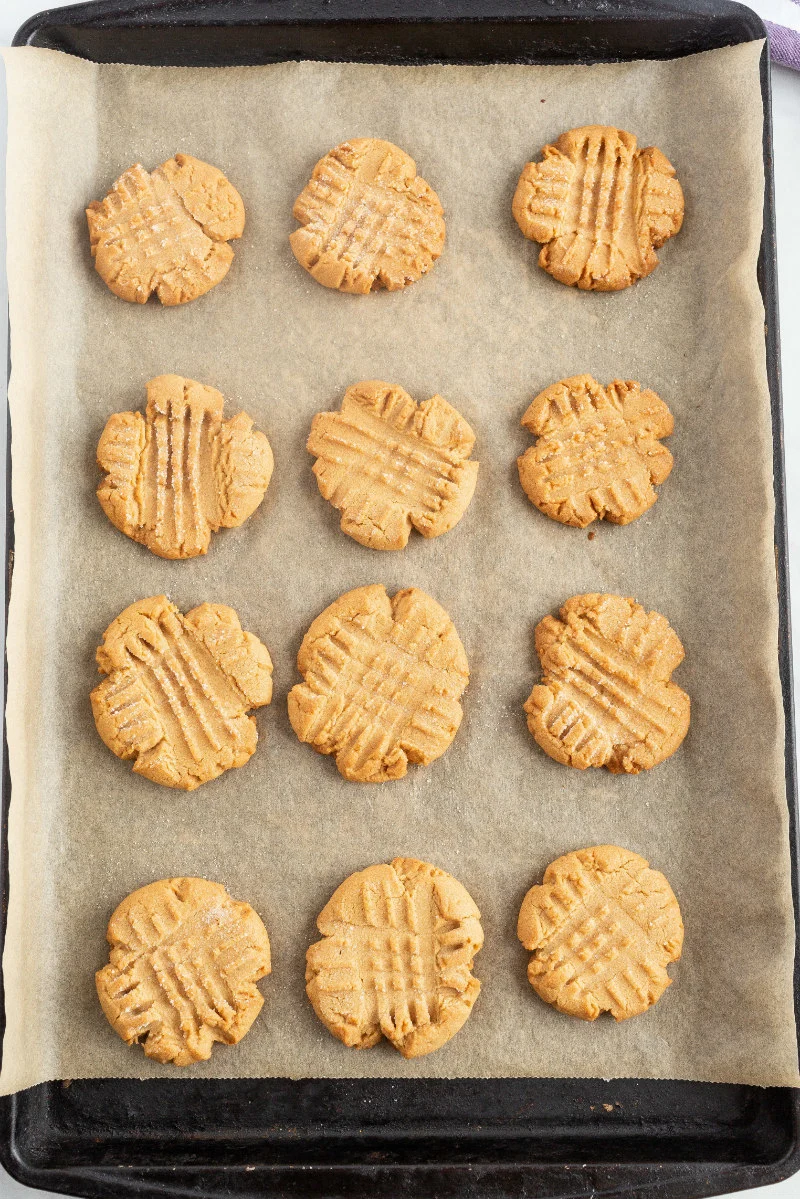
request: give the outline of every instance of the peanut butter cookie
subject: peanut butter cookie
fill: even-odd
[[[244,765],[254,753],[258,737],[255,719],[247,714],[251,708],[269,704],[272,696],[272,663],[266,647],[252,634],[242,630],[237,614],[225,605],[204,603],[184,615],[164,595],[141,600],[128,607],[109,625],[97,653],[98,670],[107,677],[90,694],[97,730],[107,746],[122,760],[135,759],[133,770],[162,785],[191,791],[230,768]]]
[[[107,472],[96,493],[106,515],[117,528],[161,557],[173,559],[193,557],[207,552],[212,532],[241,525],[261,503],[273,471],[273,456],[267,437],[254,429],[252,419],[243,412],[223,423],[224,398],[219,391],[176,375],[161,375],[147,382],[147,412],[121,412],[109,418],[96,451],[99,466]]]
[[[141,1043],[147,1057],[180,1066],[209,1059],[215,1041],[235,1045],[249,1030],[264,1003],[256,982],[271,972],[270,946],[266,929],[256,912],[245,902],[234,901],[222,885],[199,878],[175,878],[156,881],[131,893],[118,907],[109,921],[107,938],[111,946],[109,963],[96,973],[96,987],[103,1010],[112,1027],[127,1044]]]
[[[563,855],[546,868],[543,885],[531,887],[523,901],[518,920],[518,938],[532,954],[528,967],[528,979],[539,997],[563,1012],[593,1022],[602,1011],[609,1011],[618,1022],[642,1013],[655,1004],[672,981],[665,968],[681,956],[684,932],[679,905],[664,875],[650,868],[644,858],[627,850],[606,844]]]
[[[580,769],[605,766],[613,773],[635,773],[653,767],[674,753],[689,730],[690,698],[670,679],[684,656],[683,645],[664,617],[656,612],[648,613],[632,599],[610,594],[587,594],[571,597],[561,609],[560,620],[548,615],[536,627],[535,644],[544,675],[524,705],[530,731],[540,746],[557,761]]]
[[[289,236],[293,253],[302,266],[323,286],[351,293],[365,294],[383,288],[391,291],[400,289],[425,275],[442,252],[445,236],[443,209],[435,192],[417,174],[414,160],[395,145],[378,139],[363,138],[350,140],[334,148],[316,164],[310,180],[294,203],[293,216],[303,225]]]
[[[442,755],[453,740],[463,716],[459,700],[470,678],[465,652],[449,615],[429,595],[415,588],[403,590],[390,599],[382,585],[370,585],[345,593],[312,622],[298,652],[298,668],[306,680],[292,688],[288,698],[289,718],[298,737],[320,753],[335,755],[336,764],[343,777],[357,782],[381,782],[405,776],[409,762],[426,765]]]
[[[536,396],[520,423],[540,440],[517,460],[521,485],[529,499],[542,513],[562,523],[583,528],[599,517],[624,526],[639,517],[655,503],[658,497],[654,487],[664,481],[673,467],[672,455],[658,440],[673,432],[673,418],[666,404],[651,390],[642,391],[636,382],[616,380],[604,388],[588,374],[562,380]]]
[[[413,525],[428,539],[449,531],[460,519],[473,496],[479,464],[469,460],[475,438],[472,429],[456,410],[437,394],[419,405],[399,386],[371,380],[354,385],[346,391],[340,412],[323,412],[314,417],[306,449],[318,458],[313,467],[321,494],[342,512],[341,529],[361,544],[374,549],[397,550],[406,546]]]
[[[218,169],[189,155],[178,154],[149,173],[138,162],[122,174],[102,201],[93,201],[86,210],[95,268],[113,293],[130,302],[145,303],[154,291],[163,305],[172,306],[192,301],[211,289],[226,276],[235,254],[227,242],[242,236],[245,218],[241,196]]]
[[[350,876],[338,887],[318,918],[317,925],[324,939],[312,945],[307,952],[306,989],[317,1016],[333,1035],[351,1048],[370,1048],[386,1037],[406,1059],[421,1056],[442,1047],[466,1022],[480,990],[480,982],[471,974],[473,959],[484,943],[479,911],[465,888],[450,875],[425,862],[399,857],[390,864],[375,865]]]
[[[531,162],[523,168],[512,204],[513,214],[525,237],[543,244],[538,263],[560,282],[586,289],[617,291],[650,274],[659,263],[655,251],[681,228],[684,210],[683,193],[670,161],[655,147],[638,150],[635,136],[613,127],[589,126],[571,130],[561,135],[555,144],[544,146],[541,163]]]

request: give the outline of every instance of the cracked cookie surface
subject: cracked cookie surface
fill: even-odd
[[[240,195],[219,169],[186,154],[178,154],[149,173],[139,162],[122,174],[102,201],[93,201],[86,210],[91,250],[97,271],[112,292],[128,302],[145,303],[154,292],[166,307],[192,301],[210,290],[225,277],[235,256],[228,240],[240,238],[244,229],[244,207]]]
[[[684,211],[683,192],[670,162],[656,147],[637,149],[636,136],[614,127],[588,126],[570,130],[542,150],[542,162],[528,162],[521,173],[512,204],[513,215],[525,237],[543,244],[538,264],[560,282],[587,290],[620,290],[651,273],[659,263],[655,250],[680,230]]]
[[[172,559],[190,558],[207,552],[212,532],[241,525],[261,503],[272,475],[273,455],[266,435],[254,429],[252,419],[244,412],[223,422],[224,398],[218,390],[176,375],[163,375],[147,382],[147,412],[118,412],[110,417],[98,444],[97,461],[106,474],[97,489],[98,499],[110,521],[121,531],[159,556]]]
[[[637,382],[615,380],[604,389],[592,376],[582,375],[562,380],[543,391],[531,403],[520,423],[539,440],[517,459],[520,482],[528,498],[544,514],[562,523],[583,528],[599,517],[621,525],[630,523],[649,509],[659,497],[654,488],[668,477],[673,465],[672,455],[659,441],[673,432],[673,418],[667,406],[653,391],[642,390]]]
[[[96,973],[97,994],[109,1023],[128,1045],[140,1043],[147,1057],[180,1066],[209,1059],[215,1042],[234,1045],[247,1033],[264,1003],[256,983],[271,971],[269,938],[264,924],[248,903],[233,900],[221,884],[196,877],[158,880],[133,892],[122,901],[110,919],[107,935],[110,946],[110,962]]]
[[[535,648],[541,662],[542,677],[524,705],[530,732],[541,747],[559,763],[579,768],[606,766],[612,773],[635,773],[654,767],[676,751],[689,729],[690,699],[670,678],[684,657],[683,645],[662,614],[647,611],[632,599],[610,594],[586,594],[572,597],[561,607],[560,620],[548,615],[535,628]]]
[[[258,737],[255,719],[248,714],[250,709],[268,704],[272,696],[272,664],[266,647],[252,634],[242,630],[237,613],[225,605],[204,603],[183,615],[164,595],[141,600],[125,609],[107,628],[96,656],[100,672],[107,676],[90,694],[97,731],[110,750],[123,760],[135,759],[133,770],[154,782],[189,791],[231,769],[245,764],[254,753]]]
[[[369,1048],[385,1037],[406,1058],[418,1057],[438,1049],[465,1024],[480,990],[480,983],[472,974],[472,961],[484,942],[479,910],[465,888],[446,872],[416,859],[398,858],[387,864],[374,865],[349,877],[338,887],[318,918],[317,926],[324,939],[312,945],[307,952],[306,991],[317,1015],[334,1036],[351,1048]]]
[[[378,139],[362,138],[344,142],[325,155],[315,166],[310,180],[295,202],[292,213],[302,226],[290,235],[290,246],[298,261],[322,286],[363,295],[379,289],[398,290],[415,281],[428,271],[442,252],[446,233],[443,211],[437,195],[416,172],[416,164],[410,156],[392,143]]]
[[[368,585],[342,595],[312,622],[300,647],[297,663],[304,682],[293,687],[288,698],[289,717],[296,736],[322,754],[333,755],[340,773],[350,781],[381,782],[405,776],[409,762],[426,766],[444,753],[454,738],[463,716],[459,700],[470,678],[465,652],[448,613],[428,595],[415,587],[398,592],[391,599],[382,585]]]
[[[451,530],[465,512],[474,492],[479,463],[469,460],[475,439],[472,429],[453,407],[438,395],[418,404],[400,386],[370,380],[348,388],[339,412],[323,412],[314,416],[306,449],[317,458],[313,468],[321,494],[342,512],[341,529],[361,544],[373,549],[398,550],[406,545],[413,526],[425,537],[432,538]]]
[[[678,902],[664,874],[649,868],[647,860],[630,851],[606,844],[566,854],[548,865],[542,885],[532,887],[523,899],[518,922],[518,936],[525,948],[533,953],[528,966],[528,979],[539,996],[562,1012],[590,1021],[606,1010],[618,1021],[643,1013],[657,1001],[672,981],[665,968],[681,956],[684,930]]]

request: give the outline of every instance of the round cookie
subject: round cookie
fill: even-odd
[[[261,503],[273,472],[273,455],[266,436],[253,428],[252,419],[244,412],[223,422],[224,396],[215,389],[176,375],[161,375],[147,382],[147,412],[117,412],[108,419],[98,446],[97,461],[106,474],[96,491],[107,518],[121,531],[163,558],[175,559],[190,558],[207,552],[212,532],[241,525]]]
[[[294,686],[288,696],[289,719],[298,737],[320,753],[334,755],[337,767],[345,779],[361,782],[383,782],[405,776],[409,762],[425,766],[443,754],[454,738],[463,716],[459,701],[470,677],[464,648],[446,611],[426,593],[414,588],[398,591],[391,600],[382,585],[368,585],[349,592],[338,598],[313,621],[301,643],[297,663],[305,682]]]
[[[225,605],[204,603],[183,615],[164,595],[144,599],[127,607],[107,628],[96,656],[99,669],[106,677],[90,694],[96,727],[105,744],[122,760],[134,758],[134,771],[162,785],[191,791],[230,768],[244,765],[254,753],[259,735],[249,709],[269,704],[272,696],[272,663],[266,647],[252,634],[242,630],[237,613]]]
[[[338,887],[316,921],[323,938],[307,950],[306,991],[317,1015],[333,1035],[351,1048],[369,1048],[385,1037],[406,1059],[421,1056],[442,1047],[466,1022],[480,990],[480,982],[471,974],[473,959],[484,943],[479,911],[465,888],[450,875],[426,862],[400,857],[387,864],[374,865],[349,877]]]
[[[618,1021],[640,1014],[655,1004],[672,981],[665,967],[680,958],[684,932],[678,901],[664,875],[649,868],[647,860],[630,851],[606,844],[566,854],[548,865],[542,885],[532,887],[523,900],[518,921],[518,938],[532,955],[528,965],[528,978],[537,995],[560,1011],[590,1021],[606,1010]]]
[[[209,1059],[215,1041],[234,1045],[247,1033],[264,1003],[256,983],[271,971],[269,938],[261,920],[248,903],[233,900],[221,884],[194,877],[158,880],[135,891],[120,903],[109,921],[107,939],[111,946],[109,963],[96,973],[97,996],[111,1026],[127,1044],[141,1043],[147,1057],[180,1066]]]
[[[243,234],[245,218],[243,202],[238,192],[217,168],[185,154],[178,154],[149,173],[138,162],[122,174],[102,201],[93,201],[86,210],[92,254],[98,273],[113,293],[128,301],[144,304],[154,291],[163,305],[172,306],[192,301],[210,290],[226,276],[235,255],[227,242]]]
[[[542,513],[562,523],[583,528],[599,517],[624,526],[647,511],[659,498],[654,488],[668,477],[673,465],[672,455],[658,440],[673,433],[673,418],[666,404],[651,390],[642,391],[636,382],[616,380],[604,388],[590,375],[580,375],[560,381],[539,394],[530,405],[520,423],[539,440],[518,459],[519,478],[526,495]]]
[[[690,698],[670,679],[673,671],[683,659],[685,649],[663,615],[646,611],[633,599],[611,594],[588,594],[571,597],[561,608],[559,620],[548,615],[535,628],[535,646],[544,674],[524,705],[530,731],[540,746],[558,762],[581,769],[606,766],[612,773],[637,773],[658,764],[675,752],[689,730]]]
[[[655,250],[680,230],[684,211],[683,193],[670,161],[655,147],[638,150],[634,135],[613,127],[589,126],[570,130],[542,150],[542,162],[528,162],[521,173],[512,204],[513,215],[525,237],[543,244],[538,264],[560,282],[588,290],[619,291],[651,273],[659,263]]]
[[[442,251],[446,234],[442,207],[435,192],[417,175],[415,160],[392,143],[374,138],[359,138],[342,143],[325,155],[315,166],[310,180],[294,203],[293,215],[302,226],[290,235],[290,244],[297,261],[323,286],[358,295],[384,288],[393,292],[417,280],[429,270]]]
[[[430,539],[448,531],[460,520],[474,493],[479,463],[469,460],[476,436],[463,417],[438,394],[419,404],[399,386],[369,380],[348,388],[339,412],[323,412],[314,416],[306,449],[317,457],[313,468],[321,494],[342,512],[341,529],[365,547],[382,550],[398,550],[406,546],[412,527]]]

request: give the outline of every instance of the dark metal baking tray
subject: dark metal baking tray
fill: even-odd
[[[299,1196],[508,1197],[634,1194],[642,1199],[687,1199],[773,1183],[800,1169],[800,1093],[788,1089],[641,1080],[175,1080],[166,1081],[90,1080],[44,1084],[0,1101],[0,1157],[11,1174],[26,1184],[68,1194],[120,1199],[129,1196]],[[100,0],[36,15],[21,27],[13,44],[49,47],[101,61],[195,65],[249,64],[304,58],[382,62],[492,62],[571,63],[671,57],[765,37],[764,25],[750,9],[724,0],[348,0]],[[766,181],[759,279],[766,310],[766,345],[774,439],[776,582],[780,608],[779,659],[786,719],[786,774],[790,811],[795,908],[797,912],[797,825],[775,252],[769,67],[766,51],[761,63]],[[10,785],[6,747],[4,763],[2,861],[3,914],[7,903],[6,831]],[[13,560],[13,515],[7,495],[9,566]]]

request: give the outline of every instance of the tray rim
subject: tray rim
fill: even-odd
[[[563,13],[570,0],[545,0],[551,11],[519,12],[538,0],[486,14],[487,0],[446,0],[438,13],[431,13],[432,0],[372,0],[372,6],[389,10],[385,14],[365,13],[362,0],[290,0],[291,7],[276,15],[276,0],[191,0],[198,19],[190,20],[189,0],[90,0],[60,8],[44,10],[28,18],[15,33],[12,46],[25,45],[49,26],[90,24],[108,19],[108,32],[133,25],[193,26],[269,24],[284,25],[358,23],[367,20],[389,24],[427,22],[445,25],[455,20],[484,21],[550,21],[577,25],[595,14],[606,21],[638,19],[628,11],[657,6],[650,0],[617,0],[613,9],[602,0],[577,5],[578,13]],[[767,44],[761,59],[761,83],[763,102],[764,219],[757,273],[765,307],[765,346],[773,435],[774,540],[779,624],[777,646],[785,720],[785,765],[793,896],[796,922],[795,1009],[800,1026],[800,902],[797,879],[800,868],[788,558],[778,307],[772,139],[771,80]],[[0,1099],[0,1161],[12,1176],[27,1186],[58,1187],[58,1193],[90,1196],[164,1194],[163,1183],[153,1176],[153,1185],[86,1165],[60,1172],[29,1165],[18,1152],[14,1136],[20,1092]],[[696,1170],[710,1165],[717,1175],[711,1188],[690,1193],[708,1195],[781,1181],[800,1169],[800,1089],[770,1088],[791,1091],[793,1143],[783,1158],[764,1165],[700,1161],[672,1162],[660,1168],[662,1183],[652,1195],[684,1195]],[[762,19],[737,0],[658,0],[658,10],[676,19],[724,12],[741,17],[751,27],[743,42],[768,36]],[[5,713],[9,667],[4,647],[2,817],[0,824],[0,935],[4,942],[9,889],[7,848],[10,778]],[[14,517],[11,490],[11,420],[7,401],[6,560],[5,614],[7,628],[14,559]],[[611,1169],[633,1176],[643,1163],[626,1162],[582,1167],[593,1194],[651,1193],[651,1187],[621,1180],[620,1187],[589,1183],[589,1176]],[[373,1167],[373,1178],[385,1170],[398,1179],[402,1171],[422,1169],[401,1163]],[[0,958],[0,1037],[5,1024],[2,967]],[[230,21],[208,20],[209,11],[231,13]],[[317,1165],[317,1175],[330,1176],[339,1166]],[[478,1184],[475,1195],[507,1193],[485,1190]],[[470,1171],[470,1166],[453,1164],[445,1169]],[[255,1167],[254,1182],[268,1167]],[[8,337],[8,374],[11,369],[11,345]],[[178,1193],[181,1183],[168,1171]],[[467,15],[464,9],[484,9]],[[242,20],[243,11],[254,15]]]
[[[142,14],[147,17],[142,23],[171,24],[172,15],[187,16],[194,12],[199,14],[198,20],[179,23],[203,26],[218,23],[203,17],[203,11],[220,13],[227,10],[232,14],[231,24],[247,24],[241,13],[249,13],[255,24],[295,24],[310,20],[326,23],[366,20],[362,0],[335,0],[335,4],[320,7],[318,0],[291,0],[291,7],[267,16],[266,11],[276,0],[165,0],[83,0],[62,7],[41,10],[25,20],[14,35],[12,46],[28,45],[30,37],[48,26],[77,22],[87,24],[103,18],[114,19]],[[507,11],[487,13],[485,0],[446,0],[438,12],[431,12],[432,0],[371,0],[372,5],[387,11],[367,13],[369,20],[390,23],[423,20],[446,24],[454,19],[534,21],[542,19],[542,12],[526,13],[514,7],[514,0],[504,0],[509,6]],[[717,0],[659,0],[659,12],[669,11],[671,17],[688,19],[704,12],[718,14],[721,6]],[[759,14],[739,0],[724,0],[727,10],[749,21],[752,29],[750,40],[767,36],[766,26]],[[628,9],[642,11],[641,0],[619,0],[615,8],[597,8],[604,20],[631,20]],[[591,10],[580,6],[576,12],[561,11],[554,5],[547,20],[581,23]],[[159,22],[159,8],[166,19]]]

